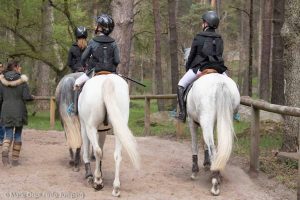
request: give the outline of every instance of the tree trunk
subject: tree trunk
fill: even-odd
[[[244,68],[243,73],[244,73],[242,89],[242,95],[247,96],[251,96],[252,94],[252,41],[253,35],[252,24],[253,4],[253,0],[248,0],[244,2],[243,3],[243,10],[247,10],[248,7],[250,7],[248,14],[243,13],[242,11],[242,17],[243,23],[242,21],[243,36],[242,40],[243,40],[242,46],[241,57],[243,61],[242,63]]]
[[[300,91],[299,87],[300,83],[300,45],[300,24],[299,26],[300,18],[300,1],[286,0],[285,3],[285,21],[281,32],[283,37],[284,51],[284,72],[286,87],[285,95],[286,99],[286,105],[289,106],[300,107]],[[298,142],[300,130],[300,123],[299,118],[291,117],[285,117],[284,136],[282,150],[285,151],[297,151],[298,147]]]
[[[260,98],[266,101],[269,101],[270,97],[270,67],[271,47],[271,32],[272,26],[271,22],[272,16],[272,0],[266,0],[264,1],[263,12],[262,33],[262,47],[261,52],[262,50],[261,57],[261,64],[260,68],[261,70],[260,77],[260,81],[259,94]]]
[[[41,48],[41,53],[45,58],[49,54],[51,50],[50,46],[51,42],[52,32],[53,31],[52,24],[53,24],[51,16],[52,16],[52,8],[49,4],[47,0],[43,0],[41,11],[42,13],[42,26],[41,39],[42,43]],[[39,77],[37,81],[37,95],[42,96],[50,96],[50,67],[44,63],[40,62],[40,65],[38,69],[38,75]],[[41,101],[39,101],[37,105],[39,110],[45,110],[49,109],[49,102]]]
[[[216,8],[216,0],[211,0],[211,6],[212,8]]]
[[[246,62],[247,52],[248,48],[246,48],[248,45],[248,40],[246,40],[248,34],[246,22],[245,18],[247,17],[243,11],[240,11],[240,39],[239,50],[240,56],[239,63],[238,76],[238,80],[239,90],[242,95],[246,95],[248,94],[248,90],[244,89],[247,87],[244,87],[245,81],[245,77],[244,80],[244,84],[243,82],[243,78],[246,71]]]
[[[114,20],[115,24],[115,27],[112,36],[116,41],[120,50],[120,59],[121,61],[118,67],[118,73],[119,73],[125,76],[128,76],[130,63],[130,54],[131,50],[132,36],[134,17],[133,8],[134,10],[134,1],[132,0],[125,0],[127,1],[119,0],[113,0],[111,4],[112,8],[112,16]]]
[[[250,0],[250,4],[249,19],[249,32],[250,30],[249,39],[249,60],[248,77],[248,95],[251,96],[252,96],[252,88],[253,68],[253,63],[252,65],[253,59],[253,26],[253,0]]]
[[[153,0],[153,13],[154,17],[155,35],[155,64],[154,69],[155,67],[156,86],[156,94],[163,94],[163,84],[162,77],[161,58],[161,25],[160,12],[160,8],[159,1],[157,0]],[[158,100],[158,110],[161,111],[164,109],[164,104],[163,100]]]
[[[172,93],[176,95],[178,81],[179,77],[178,64],[178,57],[177,50],[178,42],[177,44],[178,38],[177,34],[176,17],[175,13],[176,7],[176,0],[168,0],[168,4],[169,10],[168,8],[169,16],[169,26],[170,34],[169,45],[170,49],[171,67],[171,71],[170,76],[171,74],[172,89]],[[172,103],[172,107],[175,108],[177,103],[175,98]]]
[[[272,62],[272,92],[271,101],[273,104],[277,104],[284,105],[284,80],[283,47],[283,43],[282,38],[280,34],[281,30],[284,20],[284,1],[286,0],[275,0],[274,2],[273,15],[273,35]]]

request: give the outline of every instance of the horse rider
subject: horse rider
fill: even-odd
[[[179,106],[180,111],[177,117],[180,121],[185,122],[186,120],[186,108],[184,100],[184,93],[186,88],[202,74],[202,75],[213,72],[224,73],[228,68],[224,65],[223,54],[223,41],[221,35],[216,33],[215,31],[218,27],[220,20],[215,11],[208,11],[202,15],[202,32],[198,33],[195,37],[192,43],[191,50],[188,59],[186,63],[186,72],[180,80],[178,84],[177,93],[178,100]]]
[[[88,45],[81,57],[81,65],[86,66],[87,59],[89,59],[89,63],[87,67],[86,73],[77,78],[74,85],[74,89],[78,91],[81,86],[89,79],[92,74],[101,74],[116,73],[117,66],[120,62],[119,49],[116,43],[115,39],[109,36],[113,30],[115,24],[113,19],[110,15],[106,14],[102,14],[97,17],[97,26],[95,30],[96,36],[90,40]],[[78,98],[79,93],[77,92],[76,98]]]
[[[82,26],[78,26],[80,27],[76,27],[74,31],[76,39],[76,42],[72,44],[72,45],[69,50],[68,57],[67,65],[69,66],[72,72],[72,73],[79,72],[84,72],[84,68],[81,64],[81,58],[82,54],[86,48],[87,46],[87,39],[88,33],[86,27]]]
[[[0,76],[0,99],[1,121],[5,129],[5,136],[3,141],[2,150],[2,161],[5,167],[9,164],[9,151],[12,144],[12,165],[14,166],[19,165],[19,157],[21,149],[22,143],[22,139],[21,137],[24,124],[27,125],[28,119],[27,111],[25,102],[33,100],[34,96],[30,94],[28,84],[28,79],[26,75],[21,74],[22,68],[16,59],[8,63],[6,71]]]

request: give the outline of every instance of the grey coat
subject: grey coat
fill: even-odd
[[[28,121],[27,111],[25,101],[33,100],[33,96],[30,94],[29,89],[27,82],[28,82],[28,78],[24,75],[20,75],[19,73],[12,71],[8,71],[4,75],[0,75],[0,106],[1,116],[0,120],[5,127],[21,127],[19,126],[27,125]]]

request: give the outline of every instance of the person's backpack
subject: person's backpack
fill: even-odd
[[[222,56],[223,52],[223,41],[219,35],[218,34],[214,34],[212,35],[205,35],[205,39],[202,50],[202,54],[208,57],[209,58],[209,62],[213,63],[217,63],[222,62],[224,61]]]
[[[112,44],[113,43],[99,43],[99,45],[93,53],[92,55],[93,57],[95,68],[95,70],[96,72],[101,71],[106,71],[115,72],[116,68],[113,63],[114,55],[114,48]]]

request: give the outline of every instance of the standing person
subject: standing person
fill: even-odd
[[[1,120],[0,123],[0,149],[2,146],[5,133],[4,128],[2,125]],[[0,64],[0,76],[2,74],[4,70],[4,67],[1,61]],[[1,114],[1,107],[0,109],[0,116]]]
[[[22,133],[23,125],[27,125],[27,111],[25,101],[33,100],[33,96],[30,94],[28,84],[27,85],[28,80],[27,76],[21,74],[22,67],[20,65],[17,61],[13,60],[7,64],[7,70],[0,77],[0,97],[1,119],[6,133],[3,141],[2,154],[2,162],[6,167],[9,163],[9,152],[11,144],[12,146],[12,165],[15,166],[19,164],[19,157],[21,149],[22,143],[21,135]]]
[[[92,39],[90,41],[87,48],[83,53],[81,58],[81,62],[82,66],[85,66],[88,58],[90,58],[87,72],[78,78],[75,82],[75,88],[80,86],[89,79],[89,74],[93,71],[96,73],[101,72],[116,73],[117,66],[120,62],[118,46],[113,38],[108,35],[113,31],[114,27],[114,22],[113,18],[109,15],[105,14],[101,14],[101,15],[97,17],[97,26],[95,32],[96,36]]]
[[[76,42],[72,44],[68,54],[68,60],[67,64],[70,68],[72,72],[72,73],[79,72],[84,72],[84,69],[82,65],[81,64],[81,58],[82,54],[86,48],[87,46],[87,40],[86,40],[88,35],[86,27],[82,26],[80,26],[76,28],[74,32],[75,32]]]
[[[184,101],[184,92],[188,85],[197,79],[200,75],[205,73],[211,70],[214,70],[219,73],[224,73],[228,68],[224,65],[223,54],[223,40],[221,36],[214,31],[217,29],[220,21],[215,11],[208,11],[202,15],[202,32],[198,33],[195,37],[192,44],[190,54],[187,61],[186,66],[186,72],[179,82],[178,85],[177,94],[180,111],[177,118],[183,122],[185,122],[186,118],[186,109]]]

